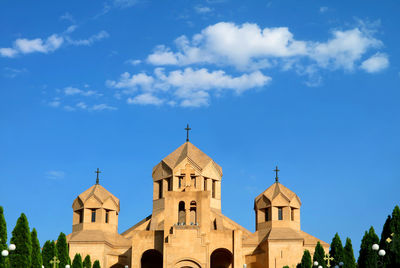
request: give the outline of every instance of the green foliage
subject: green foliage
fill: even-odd
[[[31,235],[32,247],[31,260],[31,268],[41,268],[42,266],[42,258],[40,244],[37,236],[37,232],[35,228],[33,228]]]
[[[26,268],[31,266],[31,257],[32,249],[31,234],[27,218],[23,212],[18,219],[15,227],[12,233],[11,244],[16,244],[16,250],[9,255],[10,263],[13,268]]]
[[[387,268],[395,267],[399,267],[396,259],[400,258],[400,254],[396,253],[395,246],[396,243],[394,238],[396,234],[400,234],[400,209],[397,205],[393,210],[392,215],[388,215],[388,216],[384,224],[379,245],[381,249],[383,249],[387,252],[383,259],[383,261]],[[392,240],[390,243],[386,240],[389,238]]]
[[[89,255],[87,255],[84,260],[83,263],[83,267],[86,268],[92,268],[91,260]]]
[[[7,230],[6,223],[4,215],[3,207],[1,205],[0,208],[0,254],[2,250],[7,249]],[[4,268],[5,266],[5,257],[4,259],[1,255],[0,258],[0,268]]]
[[[50,262],[54,257],[58,255],[57,252],[56,246],[54,241],[49,241],[49,240],[44,243],[42,254],[43,264],[45,268],[52,268],[52,266],[50,263]]]
[[[72,264],[72,268],[83,268],[82,258],[80,254],[78,253],[77,253],[74,258]]]
[[[97,259],[93,264],[93,267],[91,268],[101,268],[100,263]]]
[[[343,262],[343,246],[340,238],[337,232],[332,240],[330,247],[330,256],[333,257],[333,261],[331,261],[331,266],[339,265],[340,262]]]
[[[344,265],[343,268],[356,268],[357,266],[354,255],[354,253],[351,240],[352,239],[348,238],[347,237],[346,242],[343,252],[343,261]]]
[[[320,265],[325,268],[326,268],[326,264],[324,259],[325,255],[325,252],[322,246],[319,241],[318,241],[317,245],[316,245],[313,258],[313,262],[317,261],[319,265]]]
[[[286,265],[284,266],[282,267],[284,268],[291,268],[287,265]]]
[[[311,268],[312,266],[311,255],[309,251],[307,250],[305,250],[302,257],[300,267],[303,268]]]
[[[70,260],[69,255],[68,246],[65,234],[61,232],[58,237],[56,245],[57,250],[58,258],[60,262],[59,265],[59,267],[66,267],[64,266],[71,263]]]
[[[360,251],[358,261],[358,267],[361,268],[365,268],[376,267],[377,259],[378,255],[377,252],[376,252],[372,250],[372,246],[373,244],[377,244],[379,243],[379,239],[374,230],[372,226],[370,227],[369,232],[365,232],[364,236],[362,239]]]
[[[386,266],[391,268],[394,267],[400,267],[400,234],[396,233],[393,237],[393,241],[391,242],[390,249],[390,255],[391,257],[390,262],[390,266]]]

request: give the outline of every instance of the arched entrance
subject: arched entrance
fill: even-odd
[[[210,260],[211,268],[228,268],[232,267],[233,260],[233,256],[231,252],[228,250],[224,248],[221,248],[214,250],[210,257]]]
[[[145,251],[142,255],[141,262],[141,268],[162,268],[163,264],[163,258],[162,254],[158,251],[153,249]]]
[[[184,260],[182,260],[176,263],[175,268],[201,268],[201,267],[196,261],[188,259]]]

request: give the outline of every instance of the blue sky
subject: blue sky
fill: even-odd
[[[41,243],[56,238],[60,231],[70,234],[72,219],[72,200],[95,182],[95,168],[102,169],[101,184],[121,199],[119,231],[124,231],[151,213],[152,199],[151,168],[186,140],[184,128],[188,122],[192,126],[191,141],[223,167],[222,204],[224,213],[253,232],[254,228],[253,199],[274,182],[273,168],[278,164],[281,171],[281,182],[299,195],[302,201],[302,229],[330,243],[335,232],[352,240],[357,255],[363,232],[372,224],[380,235],[385,218],[399,202],[400,98],[399,36],[398,31],[400,5],[398,1],[194,1],[183,0],[169,1],[111,0],[106,1],[1,1],[0,6],[0,149],[0,169],[1,173],[0,204],[4,206],[9,232],[13,228],[20,213],[25,211],[32,227],[37,227]]]

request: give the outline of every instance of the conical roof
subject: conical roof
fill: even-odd
[[[258,196],[255,198],[255,202],[256,202],[264,196],[270,200],[272,202],[277,196],[282,195],[290,202],[296,198],[300,205],[301,205],[301,203],[300,198],[292,191],[280,183],[276,182]]]
[[[79,195],[78,197],[84,204],[90,197],[94,196],[102,203],[111,198],[115,203],[118,207],[119,205],[119,199],[112,194],[102,186],[100,184],[96,184],[91,187]]]
[[[190,161],[196,165],[201,169],[203,169],[211,162],[214,164],[220,174],[222,175],[222,168],[217,164],[207,155],[195,146],[190,142],[186,142],[183,144],[170,154],[162,160],[169,168],[173,169],[181,163],[185,158],[189,158]],[[153,170],[158,166],[157,165]]]

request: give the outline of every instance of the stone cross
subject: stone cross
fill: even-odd
[[[191,175],[195,175],[195,170],[192,169],[190,164],[186,164],[185,169],[182,169],[181,172],[182,175],[185,175],[184,186],[189,186],[190,184],[191,179]]]
[[[98,167],[97,170],[94,172],[97,173],[96,184],[99,184],[99,173],[101,173],[101,172]]]
[[[53,268],[57,268],[57,266],[60,262],[56,256],[54,256],[52,260],[51,259],[50,264],[52,264]]]
[[[189,129],[189,124],[186,125],[188,126],[184,129],[187,131],[187,138],[186,140],[188,143],[189,139],[189,132],[191,129],[190,127]]]
[[[330,261],[333,261],[334,260],[333,256],[332,258],[328,252],[324,258],[325,261],[327,261],[327,266],[328,268],[331,267]]]

